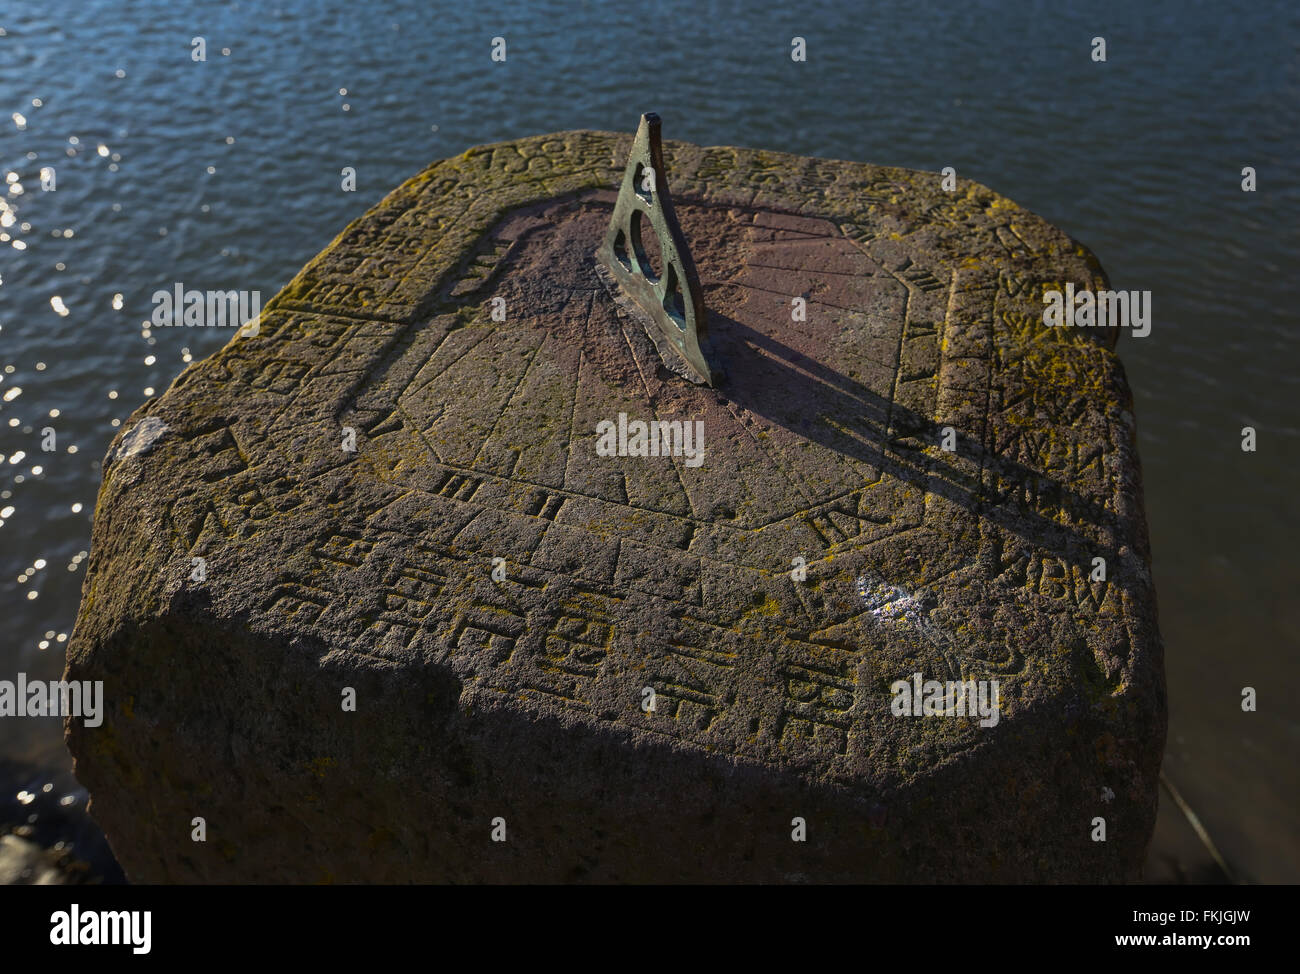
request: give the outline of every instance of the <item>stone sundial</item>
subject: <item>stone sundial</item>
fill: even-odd
[[[106,458],[83,604],[69,651],[69,678],[106,680],[104,727],[69,726],[69,741],[98,818],[131,879],[147,881],[1117,880],[1135,877],[1151,830],[1166,713],[1130,394],[1109,333],[1042,326],[1043,290],[1107,286],[1095,257],[1060,231],[975,182],[945,193],[937,175],[743,149],[660,142],[654,118],[637,136],[574,131],[475,148],[424,170],[351,225],[265,308],[257,336],[237,338],[135,413]],[[892,715],[890,685],[920,672],[928,680],[999,680],[1000,721]],[[703,424],[702,458],[597,454],[597,428],[622,422]],[[192,816],[205,816],[212,842],[190,842]],[[807,822],[807,842],[790,841],[794,818]],[[1107,841],[1090,839],[1096,816],[1106,819]]]

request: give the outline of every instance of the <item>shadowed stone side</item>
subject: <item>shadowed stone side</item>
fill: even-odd
[[[1154,820],[1167,712],[1130,396],[1110,331],[1044,327],[1043,290],[1108,286],[1095,257],[1058,230],[975,182],[945,194],[934,174],[740,149],[665,143],[669,185],[704,288],[717,389],[693,385],[667,371],[643,325],[593,270],[631,137],[575,131],[482,147],[431,165],[350,226],[264,309],[259,332],[194,365],[128,420],[106,459],[81,610],[68,650],[68,679],[105,680],[104,726],[67,725],[78,776],[119,859],[134,881],[1119,881],[1136,879]],[[929,680],[999,680],[1001,720],[892,716],[890,685],[917,672]],[[596,423],[627,417],[704,422],[705,460],[596,456]],[[207,843],[190,841],[193,817],[206,819]],[[807,821],[807,842],[791,842],[792,818]],[[806,321],[791,320],[793,296],[807,299]],[[506,820],[507,842],[489,840],[495,817]],[[344,687],[356,689],[356,712],[341,710]],[[506,321],[491,320],[493,297],[505,299]],[[807,559],[806,581],[790,576],[795,557]],[[492,580],[492,558],[505,558],[506,580]]]

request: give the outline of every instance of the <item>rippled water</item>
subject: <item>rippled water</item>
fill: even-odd
[[[0,13],[0,167],[12,182],[0,190],[13,220],[0,243],[0,542],[0,676],[57,677],[76,612],[102,455],[118,424],[148,396],[162,392],[188,359],[213,353],[230,335],[217,329],[144,329],[156,288],[257,289],[267,299],[357,215],[430,161],[480,143],[572,128],[632,130],[641,110],[659,111],[669,137],[936,170],[951,165],[1058,224],[1097,253],[1116,287],[1153,291],[1152,335],[1119,346],[1134,387],[1170,688],[1171,722],[1167,771],[1244,879],[1300,881],[1295,752],[1300,730],[1289,692],[1300,680],[1300,609],[1295,595],[1299,334],[1300,182],[1296,174],[1300,104],[1300,10],[1293,2],[1117,4],[1071,13],[1055,3],[878,4],[534,4],[509,12],[412,2],[239,4],[53,0]],[[56,771],[67,768],[58,720],[0,722],[0,753]],[[1260,712],[1241,714],[1240,691],[1257,687]],[[1256,167],[1259,192],[1241,192],[1241,167]],[[807,38],[808,62],[790,61],[790,38]],[[1242,426],[1257,427],[1258,452],[1241,452]],[[357,169],[358,192],[340,192],[342,167]],[[492,37],[507,38],[507,62],[489,60]],[[1107,63],[1089,59],[1095,35],[1108,40]],[[40,169],[55,167],[56,191],[41,192]],[[207,62],[191,60],[192,37],[206,39]],[[43,428],[56,429],[57,451],[41,451]]]

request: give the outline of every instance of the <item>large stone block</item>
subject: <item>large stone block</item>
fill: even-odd
[[[106,719],[98,729],[69,722],[68,739],[96,816],[131,878],[146,881],[1118,881],[1136,878],[1154,821],[1166,706],[1130,395],[1110,331],[1043,326],[1044,290],[1106,288],[1097,260],[1059,230],[975,182],[945,193],[937,175],[740,149],[666,143],[669,185],[705,291],[717,388],[689,384],[665,368],[641,323],[594,270],[630,137],[577,131],[482,147],[432,165],[350,226],[264,309],[259,332],[194,365],[131,417],[106,458],[81,612],[68,651],[68,678],[105,680]],[[638,420],[702,422],[705,459],[596,455],[596,426]],[[895,688],[918,672],[923,680],[998,682],[998,718],[895,715]],[[192,818],[206,820],[207,842],[191,841]]]

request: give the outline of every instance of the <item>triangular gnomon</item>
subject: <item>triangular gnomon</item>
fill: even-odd
[[[661,119],[654,113],[643,114],[632,146],[607,236],[596,254],[617,282],[649,318],[659,335],[651,335],[667,365],[680,374],[684,365],[692,381],[712,385],[713,375],[700,347],[707,330],[707,316],[697,272],[678,223],[667,186],[660,135]],[[647,229],[657,237],[662,271],[658,275],[645,250],[642,235]],[[663,345],[667,344],[682,360],[675,363]]]

